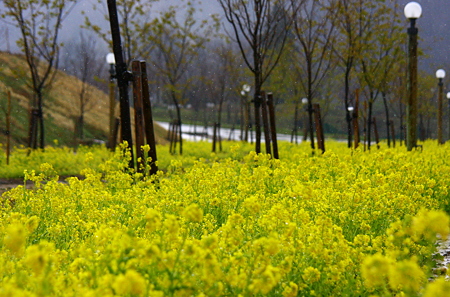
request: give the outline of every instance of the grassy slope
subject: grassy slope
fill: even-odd
[[[12,95],[12,116],[11,133],[13,145],[26,145],[28,130],[30,101],[33,97],[32,93],[27,84],[30,83],[27,65],[23,57],[0,52],[0,143],[6,143],[6,111],[7,101],[6,90],[10,88]],[[81,81],[60,71],[51,89],[45,96],[44,103],[44,119],[46,144],[52,144],[56,138],[61,145],[73,145],[74,120],[78,115],[78,96],[81,85]],[[85,112],[85,138],[107,140],[109,120],[108,118],[109,110],[108,104],[109,100],[107,94],[91,86],[88,95],[92,97],[92,106]],[[159,125],[155,129],[157,143],[165,143],[166,132]]]

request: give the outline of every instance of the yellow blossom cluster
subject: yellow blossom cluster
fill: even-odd
[[[449,232],[449,201],[450,173],[449,145],[430,146],[422,151],[406,152],[404,148],[373,150],[369,152],[347,149],[343,143],[330,143],[327,153],[311,156],[306,146],[280,144],[282,160],[275,160],[266,155],[252,152],[240,156],[240,148],[234,143],[232,155],[222,158],[212,154],[210,158],[188,159],[186,167],[182,157],[175,158],[166,171],[147,177],[126,170],[127,158],[122,158],[121,150],[96,168],[87,168],[82,172],[84,178],[71,177],[64,183],[59,182],[52,165],[42,164],[39,175],[32,170],[25,177],[36,184],[32,190],[20,186],[2,194],[0,202],[0,296],[311,296],[446,296],[449,286],[444,277],[429,282],[437,240],[446,238]]]

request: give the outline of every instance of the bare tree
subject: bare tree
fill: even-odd
[[[105,67],[104,58],[100,56],[101,52],[97,48],[97,39],[92,36],[80,31],[78,40],[69,44],[66,48],[66,58],[63,62],[65,67],[65,71],[79,78],[81,82],[78,94],[78,103],[79,109],[76,121],[75,137],[82,140],[84,137],[84,114],[94,107],[98,98],[92,97],[91,92],[93,87],[99,80],[99,76],[103,71]]]
[[[215,62],[213,68],[213,86],[215,102],[218,107],[217,110],[216,132],[214,136],[212,152],[216,152],[216,135],[220,135],[220,129],[222,122],[222,115],[224,102],[232,96],[238,97],[239,87],[239,79],[238,79],[240,70],[238,65],[239,61],[236,56],[236,53],[230,43],[222,43],[215,48],[214,51]],[[220,151],[223,149],[220,145]]]
[[[234,34],[235,39],[240,49],[242,55],[247,66],[254,75],[254,85],[255,121],[256,139],[255,152],[261,153],[261,127],[260,122],[261,94],[262,86],[278,63],[282,54],[290,30],[292,25],[292,16],[299,8],[303,2],[302,0],[297,1],[279,0],[217,0],[220,4],[225,14],[226,20],[231,24]]]
[[[297,50],[301,58],[300,63],[296,63],[297,67],[297,77],[301,84],[307,99],[307,104],[310,140],[312,149],[314,150],[313,110],[312,103],[318,92],[322,82],[334,65],[331,58],[332,52],[332,46],[335,40],[335,27],[334,25],[335,19],[333,11],[323,9],[321,2],[309,0],[297,11],[297,13],[294,17],[294,30]],[[295,2],[295,0],[290,1]]]
[[[370,151],[371,141],[371,133],[373,121],[373,106],[380,93],[383,95],[383,100],[385,101],[386,94],[389,90],[388,81],[393,79],[392,75],[397,73],[392,71],[394,67],[404,55],[402,51],[402,40],[401,35],[403,32],[400,27],[398,13],[395,7],[391,7],[382,1],[372,1],[366,5],[366,13],[360,19],[362,23],[359,27],[365,29],[365,33],[361,38],[362,43],[364,43],[364,55],[359,56],[361,84],[366,91],[368,100],[367,120],[367,134],[368,148]],[[386,109],[386,114],[388,117],[388,112]],[[388,127],[390,122],[387,122]]]
[[[33,115],[31,118],[28,147],[37,148],[37,141],[39,140],[40,147],[44,149],[45,139],[44,135],[43,102],[44,92],[48,90],[54,80],[59,60],[59,51],[61,45],[58,40],[59,35],[63,20],[69,13],[76,3],[76,0],[2,0],[6,11],[2,16],[10,20],[20,30],[21,36],[17,42],[25,56],[28,66],[30,72],[31,80],[27,85],[33,90],[34,96],[32,101]],[[40,134],[38,139],[38,128],[40,128]]]
[[[169,7],[168,10],[163,12],[148,25],[152,30],[149,35],[142,35],[141,43],[151,45],[143,55],[146,56],[156,70],[157,74],[161,76],[165,83],[165,88],[169,97],[176,109],[178,124],[181,125],[181,116],[180,105],[187,103],[186,92],[190,84],[187,73],[198,54],[198,50],[203,47],[217,29],[217,20],[214,15],[211,21],[215,22],[212,25],[206,20],[198,22],[196,18],[196,10],[192,2],[187,2],[185,9],[186,13],[182,18],[178,13],[181,7],[173,6]],[[179,153],[182,154],[182,144],[181,129],[179,129]]]
[[[362,28],[359,27],[360,23],[360,18],[364,12],[363,0],[330,0],[329,10],[336,15],[336,25],[339,35],[336,42],[333,47],[335,55],[338,61],[338,66],[344,71],[344,106],[346,115],[348,138],[348,147],[351,147],[352,143],[352,126],[351,115],[348,107],[351,106],[350,97],[350,86],[352,79],[352,74],[360,53],[361,51],[361,36],[363,33]]]

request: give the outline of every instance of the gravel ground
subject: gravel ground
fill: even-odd
[[[445,275],[448,280],[450,278],[448,274],[446,275],[448,269],[449,269],[450,265],[450,237],[445,241],[441,241],[438,243],[439,247],[438,249],[438,253],[441,257],[442,258],[437,260],[437,266],[434,270],[435,277],[436,276]]]

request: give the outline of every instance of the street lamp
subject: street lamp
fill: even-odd
[[[404,8],[405,17],[410,20],[410,26],[407,31],[409,36],[408,53],[409,57],[408,66],[409,69],[408,74],[409,77],[408,82],[408,96],[406,110],[407,132],[406,142],[408,151],[411,151],[413,147],[416,147],[417,129],[417,41],[418,29],[415,27],[416,19],[420,18],[422,11],[420,4],[416,2],[409,2]]]
[[[444,79],[446,72],[442,69],[440,69],[436,71],[436,76],[438,79],[438,90],[439,88],[438,95],[438,138],[438,144],[443,144],[443,122],[442,124],[443,116],[443,77]]]
[[[109,88],[109,140],[109,148],[114,151],[115,149],[115,137],[114,133],[115,123],[115,89],[114,78],[116,77],[115,64],[115,57],[113,53],[108,53],[106,56],[106,62],[110,65],[110,69],[109,71],[110,75]]]
[[[115,58],[114,53],[108,53],[106,56],[106,61],[110,66],[110,72],[112,78],[115,74]]]

